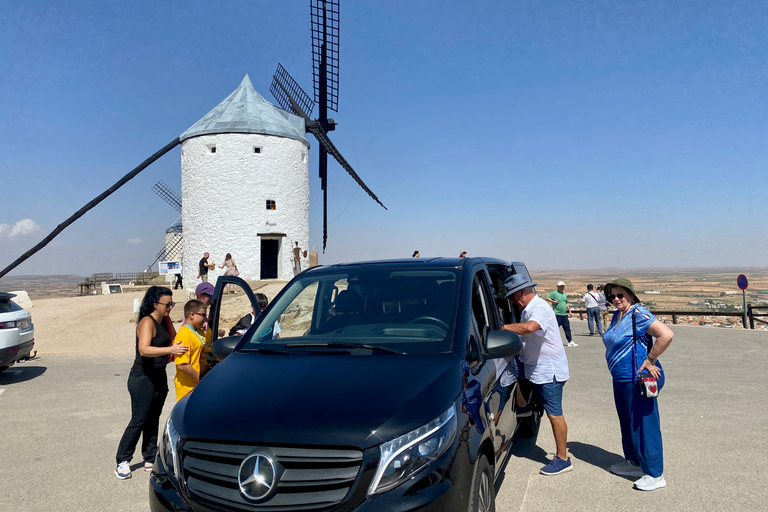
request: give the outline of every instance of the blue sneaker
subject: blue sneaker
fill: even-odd
[[[115,470],[115,474],[117,478],[122,480],[131,478],[132,474],[131,473],[130,465],[128,461],[123,461],[118,464]]]
[[[572,464],[569,457],[567,460],[560,459],[556,455],[552,462],[545,466],[541,468],[540,473],[547,476],[552,476],[571,471],[572,469]]]

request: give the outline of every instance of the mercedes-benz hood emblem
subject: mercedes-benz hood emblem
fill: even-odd
[[[238,473],[238,482],[240,491],[244,496],[253,500],[259,500],[264,498],[269,495],[276,483],[276,473],[275,464],[268,455],[257,453],[246,457],[241,464]]]

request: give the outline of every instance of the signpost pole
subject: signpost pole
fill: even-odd
[[[747,316],[746,295],[746,291],[742,289],[743,297],[743,324],[745,329],[749,328],[748,327],[747,321]]]
[[[748,329],[747,319],[748,315],[747,313],[746,296],[746,290],[748,286],[748,279],[744,274],[740,274],[737,279],[737,283],[738,287],[742,290],[743,296],[743,325],[745,329]]]

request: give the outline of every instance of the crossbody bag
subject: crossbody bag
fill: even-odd
[[[638,375],[640,392],[641,396],[648,398],[653,398],[658,397],[664,381],[659,382],[657,378],[652,376],[649,372]],[[632,314],[633,344],[633,367],[637,364],[636,348],[637,346],[637,328],[635,314],[637,310],[633,309]],[[646,334],[647,344],[647,354],[649,354],[653,346],[652,337]],[[656,363],[662,372],[664,371],[657,359]]]

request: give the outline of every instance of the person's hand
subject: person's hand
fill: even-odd
[[[661,369],[653,363],[645,359],[642,365],[638,371],[638,374],[641,374],[646,369],[654,378],[658,379],[661,373]]]
[[[218,333],[218,337],[220,338],[225,336],[225,330],[223,329],[219,329]]]
[[[172,344],[170,348],[171,348],[171,352],[170,353],[174,355],[181,355],[187,352],[188,352],[189,348],[188,346],[180,344]]]

